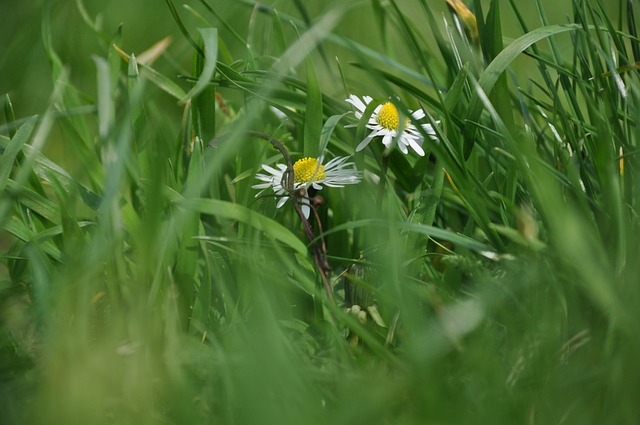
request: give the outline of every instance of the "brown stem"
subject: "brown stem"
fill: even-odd
[[[285,146],[278,140],[272,136],[263,132],[251,131],[246,131],[245,134],[252,137],[260,138],[269,142],[281,153],[285,160],[287,168],[281,182],[282,187],[286,190],[299,217],[302,223],[306,237],[311,242],[316,239],[312,228],[309,222],[305,217],[298,200],[302,196],[307,196],[306,191],[298,191],[294,190],[294,173],[291,158]],[[326,258],[326,246],[322,237],[320,246],[317,242],[313,243],[311,248],[315,263],[321,276],[326,293],[332,305],[336,305],[328,275],[331,269]],[[213,148],[229,136],[223,135],[210,141],[207,146]],[[311,206],[320,229],[321,229],[320,219],[315,208]]]
[[[333,295],[331,286],[328,275],[330,268],[326,259],[326,251],[323,251],[317,241],[312,246],[312,253],[317,267],[323,282],[324,287],[331,304],[335,305],[335,301]],[[292,197],[294,207],[303,225],[306,237],[310,242],[315,240],[315,235],[308,220],[305,218],[300,205],[294,197]],[[314,212],[314,216],[319,220],[316,210],[312,208]],[[306,194],[301,195],[306,197]]]

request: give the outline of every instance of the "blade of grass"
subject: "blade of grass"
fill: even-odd
[[[33,116],[17,130],[4,150],[0,159],[0,193],[4,192],[7,183],[14,163],[18,157],[24,146],[29,140],[36,126],[39,117]]]
[[[630,36],[631,34],[630,42],[633,54],[634,61],[637,63],[640,62],[640,41],[638,38],[638,32],[636,24],[636,20],[635,9],[633,0],[627,0],[627,25]]]
[[[177,100],[181,100],[187,97],[187,95],[181,87],[177,85],[174,81],[157,71],[150,66],[141,63],[137,63],[146,79],[147,78],[159,88]],[[129,61],[130,55],[125,52],[116,45],[113,45],[113,47],[127,63]]]
[[[16,120],[9,94],[6,94],[5,97],[3,107],[5,118],[8,128],[9,133],[9,137],[12,138],[15,134],[16,130],[15,125]]]
[[[277,222],[269,218],[240,205],[229,202],[213,199],[184,199],[174,198],[174,202],[182,208],[200,213],[242,222],[252,226],[256,229],[265,233],[266,236],[283,243],[301,255],[307,256],[307,248],[296,236],[283,226]]]
[[[574,24],[566,25],[554,25],[538,28],[520,37],[514,41],[498,54],[482,73],[478,81],[480,85],[485,93],[491,93],[500,77],[510,64],[523,52],[533,44],[541,40],[566,32],[579,30],[581,26]],[[464,148],[464,157],[468,158],[474,145],[476,128],[472,123],[478,122],[482,109],[482,103],[476,92],[470,103],[466,117],[467,124],[465,125],[464,134],[465,145]]]
[[[303,152],[305,157],[311,157],[315,158],[319,156],[320,150],[319,142],[321,138],[323,123],[322,96],[320,86],[315,71],[312,59],[309,55],[305,61],[306,67],[307,81],[306,108],[304,118],[304,139]]]
[[[494,106],[502,118],[504,123],[510,131],[514,131],[514,121],[506,73],[502,73],[496,82],[490,98]],[[487,43],[489,51],[490,60],[493,60],[503,49],[502,25],[500,15],[499,0],[492,0],[489,11],[485,27],[489,32],[486,36],[488,39]]]
[[[215,136],[215,87],[210,82],[215,72],[217,63],[217,39],[218,41],[217,29],[213,28],[199,29],[204,45],[205,56],[203,57],[194,53],[194,75],[198,75],[198,80],[194,86],[181,101],[191,99],[193,128],[196,136],[205,141],[212,140]]]
[[[181,32],[185,38],[191,45],[194,49],[201,57],[205,57],[205,53],[191,36],[188,30],[182,21],[174,4],[173,0],[166,0],[167,5],[173,17]]]

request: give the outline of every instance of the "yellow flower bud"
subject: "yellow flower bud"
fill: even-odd
[[[466,32],[470,40],[474,45],[478,45],[479,36],[476,18],[475,16],[467,7],[461,0],[446,0],[449,7],[456,16],[464,23]]]

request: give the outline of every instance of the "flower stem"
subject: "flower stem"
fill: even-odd
[[[300,196],[308,196],[307,193],[300,193],[294,189],[294,173],[291,158],[284,144],[272,136],[266,133],[255,131],[247,131],[246,135],[268,141],[281,153],[285,160],[287,168],[281,183],[283,188],[285,188],[297,214],[302,222],[305,234],[309,242],[313,242],[316,238],[310,223],[305,217],[298,201]],[[323,282],[324,288],[331,304],[335,305],[332,289],[328,275],[331,271],[326,254],[326,247],[321,237],[322,244],[318,242],[313,243],[311,247],[313,257]],[[216,138],[208,143],[207,147],[215,147],[226,139],[224,135]],[[317,218],[317,212],[313,207],[314,214]]]

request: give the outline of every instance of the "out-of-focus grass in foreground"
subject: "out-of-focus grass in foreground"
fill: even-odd
[[[167,423],[284,424],[423,423],[638,424],[640,337],[636,320],[640,305],[638,137],[640,89],[636,4],[631,1],[535,1],[523,6],[516,1],[362,1],[306,5],[303,1],[255,3],[249,0],[218,2],[114,2],[107,5],[80,1],[3,5],[2,19],[26,24],[1,26],[4,120],[0,126],[0,399],[2,423],[163,424]],[[269,190],[256,199],[255,174],[284,161],[280,147],[295,161],[305,156],[350,156],[364,178],[359,184],[321,190],[313,200],[318,212],[307,223],[293,207],[297,194],[280,208]],[[385,149],[377,138],[359,153],[354,150],[368,131],[344,100],[351,94],[392,102],[402,116],[422,108],[438,139],[424,138],[424,156]]]

